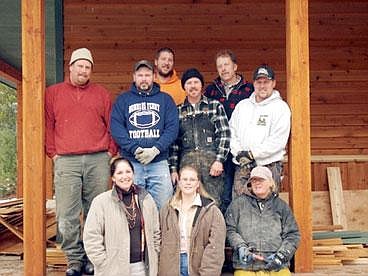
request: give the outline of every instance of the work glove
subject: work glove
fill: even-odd
[[[252,151],[240,151],[236,157],[236,159],[239,163],[241,168],[242,167],[246,167],[251,169],[252,168],[256,167],[256,162],[251,152]]]
[[[243,246],[238,248],[238,252],[239,260],[242,265],[246,267],[251,266],[254,261],[253,252],[252,254],[251,249],[248,248]]]
[[[288,260],[287,259],[284,254],[280,253],[282,252],[278,252],[275,254],[273,254],[269,256],[265,259],[266,265],[265,269],[269,271],[278,271],[284,267]]]
[[[156,147],[152,147],[150,148],[143,148],[142,151],[138,152],[135,156],[135,157],[141,164],[146,165],[150,163],[160,152]]]

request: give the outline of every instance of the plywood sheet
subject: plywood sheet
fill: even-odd
[[[347,225],[347,230],[354,231],[352,230],[368,231],[368,190],[344,190],[343,193],[345,204],[346,209]],[[329,195],[327,191],[319,191],[317,192],[312,192],[312,219],[313,225],[332,225],[332,219],[331,212]],[[288,193],[280,193],[281,198],[288,202]]]

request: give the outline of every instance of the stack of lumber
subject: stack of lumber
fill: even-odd
[[[59,267],[68,265],[67,264],[67,260],[64,253],[63,252],[60,248],[60,246],[55,246],[57,247],[51,247],[47,248],[46,253],[46,262],[48,266]]]
[[[23,253],[23,199],[12,199],[10,200],[5,200],[0,203],[0,254],[6,254],[17,255],[21,256]],[[46,208],[46,237],[48,244],[55,244],[50,240],[56,236],[56,227],[55,208]]]
[[[23,220],[23,199],[12,199],[10,200],[5,200],[0,203],[0,253],[4,254],[15,255],[22,255],[23,251],[23,246],[22,242],[23,236],[22,230]]]
[[[314,266],[339,265],[368,264],[368,232],[354,231],[337,231],[335,232],[317,232],[313,233],[313,262]]]

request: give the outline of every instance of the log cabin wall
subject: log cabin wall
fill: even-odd
[[[249,81],[255,67],[262,63],[268,63],[276,70],[277,86],[285,100],[286,96],[285,33],[285,12],[284,1],[267,0],[263,1],[239,0],[120,0],[64,0],[64,44],[65,74],[68,74],[68,60],[72,50],[78,47],[89,47],[93,52],[95,63],[93,80],[102,84],[112,93],[112,98],[129,88],[132,78],[132,66],[139,59],[153,59],[156,49],[165,46],[173,48],[176,53],[175,66],[180,75],[188,67],[196,67],[204,74],[206,82],[210,83],[217,75],[213,57],[218,50],[226,48],[232,49],[238,56],[238,70]],[[310,38],[311,120],[311,143],[313,155],[368,155],[368,1],[310,0],[309,6]],[[344,189],[368,189],[368,162],[351,162],[320,162],[312,164],[312,180],[313,190],[328,190],[326,167],[337,166],[341,167]],[[283,185],[284,190],[288,190],[287,185]],[[287,164],[285,173],[287,181]]]

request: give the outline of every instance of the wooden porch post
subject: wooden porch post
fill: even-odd
[[[44,0],[22,0],[21,4],[22,17],[22,61],[23,83],[23,174],[24,200],[24,275],[45,275],[46,271],[46,258],[45,247],[46,243],[45,232],[45,165],[44,142],[44,102],[45,80],[45,49]]]
[[[308,0],[286,0],[286,65],[287,87],[287,99],[292,111],[291,136],[289,143],[290,201],[301,232],[301,242],[295,256],[295,272],[310,272],[313,270],[312,257],[312,226],[311,183],[310,122],[310,101],[309,97],[310,93],[309,86],[310,82],[309,75],[309,39],[308,16]]]

